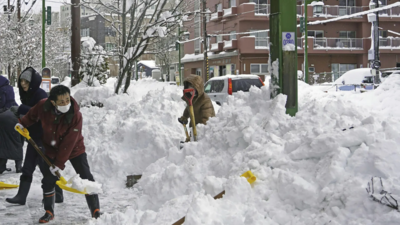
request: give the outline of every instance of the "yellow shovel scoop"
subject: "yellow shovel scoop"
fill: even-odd
[[[3,182],[0,182],[0,189],[6,189],[17,188],[20,186],[18,185],[12,184],[8,184]]]
[[[17,131],[28,140],[28,141],[35,149],[39,154],[45,161],[48,165],[54,168],[55,166],[50,162],[37,145],[31,138],[29,135],[29,132],[25,127],[22,131],[21,128],[19,126],[15,126],[15,130]],[[70,192],[81,194],[88,194],[85,192],[83,192],[72,188],[67,186],[67,182],[65,178],[61,176],[61,175],[57,170],[56,174],[59,179],[56,183],[60,188]]]

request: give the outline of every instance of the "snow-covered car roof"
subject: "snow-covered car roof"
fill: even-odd
[[[371,69],[369,68],[358,68],[346,72],[333,83],[336,84],[343,84],[343,80],[345,84],[361,84],[363,81],[365,77],[371,77]]]
[[[246,74],[248,75],[244,74],[240,74],[242,75],[227,75],[215,77],[214,77],[209,80],[222,80],[227,78],[236,79],[259,79],[259,76],[258,75]]]

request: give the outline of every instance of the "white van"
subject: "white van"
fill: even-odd
[[[239,91],[248,92],[251,86],[255,86],[261,88],[264,84],[260,77],[256,75],[226,75],[224,76],[214,77],[207,81],[204,87],[204,90],[213,101],[220,105],[227,101],[228,95],[233,95]]]

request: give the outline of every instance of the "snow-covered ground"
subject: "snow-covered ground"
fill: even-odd
[[[391,76],[374,91],[363,93],[325,92],[321,89],[299,82],[299,111],[294,118],[285,114],[285,96],[281,95],[270,101],[268,85],[260,89],[252,88],[249,93],[239,93],[220,108],[216,116],[210,119],[206,126],[198,125],[198,142],[186,143],[183,149],[179,149],[179,141],[185,139],[183,128],[177,121],[185,106],[181,98],[182,88],[147,79],[133,82],[127,94],[113,95],[115,80],[111,78],[105,86],[90,88],[79,85],[72,89],[72,94],[83,106],[81,110],[84,119],[83,130],[89,162],[96,181],[103,184],[103,194],[99,195],[103,216],[97,220],[91,219],[83,195],[65,192],[65,203],[56,204],[54,224],[171,224],[185,216],[185,224],[195,225],[206,224],[261,224],[398,224],[400,217],[399,212],[371,200],[365,189],[372,176],[382,177],[385,189],[399,199],[400,195],[400,147],[400,76]],[[35,224],[43,213],[41,202],[40,173],[37,169],[26,206],[15,206],[5,203],[4,199],[14,195],[17,190],[0,190],[0,224]],[[125,188],[126,175],[143,174],[142,178],[131,188]],[[18,182],[18,175],[12,172],[0,175],[0,181]],[[251,185],[240,175],[250,169],[258,179]],[[69,162],[62,175],[67,178],[76,175]],[[89,106],[92,100],[104,103],[102,108]],[[225,190],[225,194],[222,199],[214,200],[213,196]],[[8,167],[13,167],[11,160]]]

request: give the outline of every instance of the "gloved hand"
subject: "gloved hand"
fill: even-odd
[[[187,118],[186,118],[182,116],[183,117],[178,118],[179,123],[184,124],[182,125],[186,125],[188,122]]]
[[[12,111],[16,117],[19,117],[18,110],[19,106],[12,106],[10,109],[11,113]]]
[[[17,127],[19,127],[23,132],[24,128],[23,125],[19,123],[18,122],[15,126],[15,130],[17,131]]]
[[[59,172],[60,174],[61,169],[56,166],[52,167],[54,166],[50,166],[50,171],[55,177],[56,175],[57,177],[56,172]]]

